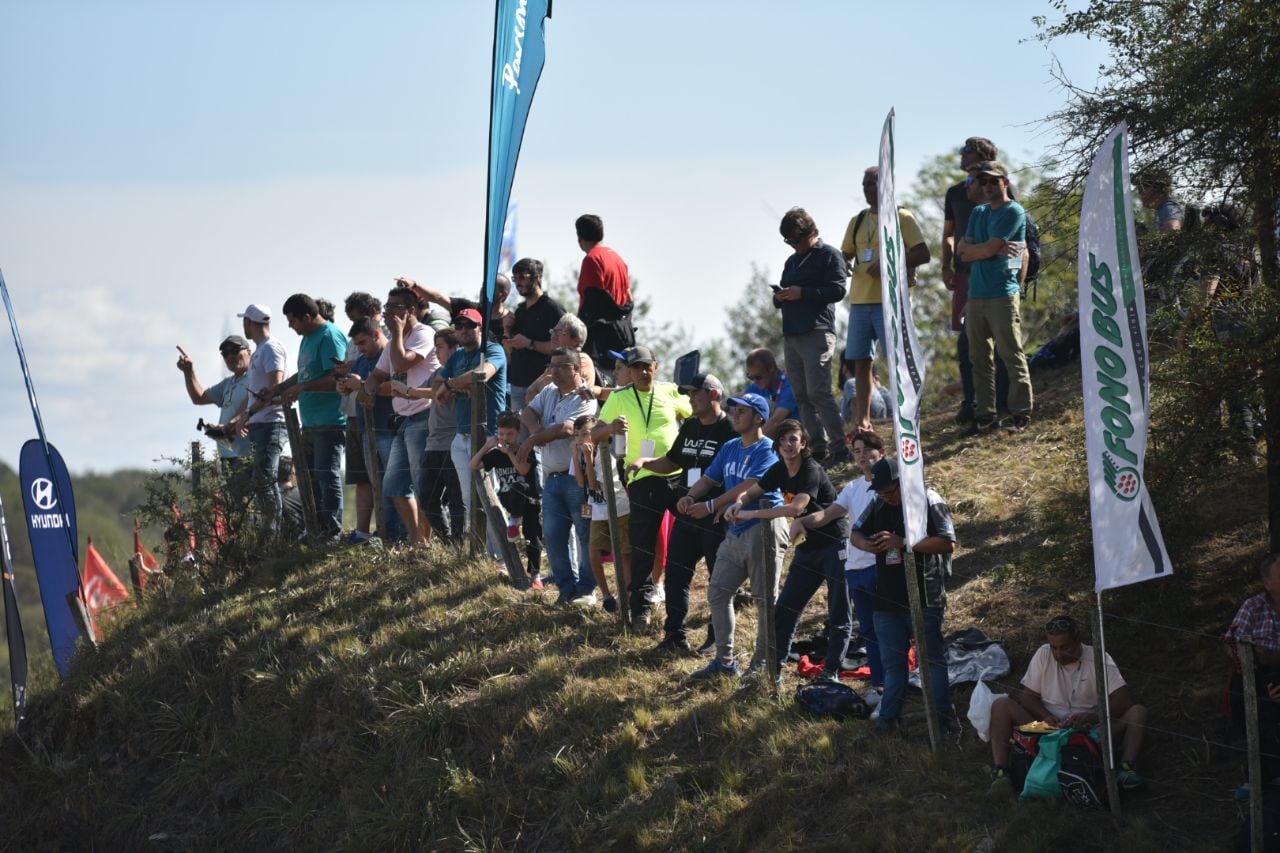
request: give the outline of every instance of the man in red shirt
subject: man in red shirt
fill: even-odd
[[[600,216],[587,214],[579,217],[575,224],[579,246],[586,254],[581,267],[578,284],[580,301],[578,316],[586,324],[588,333],[583,351],[594,360],[599,370],[612,377],[613,359],[608,354],[609,350],[624,351],[634,346],[635,338],[631,323],[632,299],[629,272],[625,263],[617,253],[602,243],[604,232]]]

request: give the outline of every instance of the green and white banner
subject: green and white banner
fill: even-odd
[[[1079,306],[1085,425],[1096,582],[1096,592],[1172,574],[1172,568],[1143,476],[1150,408],[1145,303],[1139,266],[1129,182],[1127,125],[1123,122],[1112,131],[1095,158],[1086,183],[1080,221],[1079,264]]]
[[[892,109],[884,122],[879,152],[878,219],[880,229],[879,254],[885,331],[888,338],[886,353],[889,364],[889,386],[894,402],[894,425],[907,547],[912,547],[927,535],[927,499],[921,446],[919,405],[924,379],[924,362],[913,319],[895,191],[894,168],[894,141],[895,115]]]

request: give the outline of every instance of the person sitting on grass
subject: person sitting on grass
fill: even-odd
[[[631,546],[629,532],[630,503],[626,491],[621,485],[623,477],[614,464],[615,502],[619,532],[619,543],[615,549],[612,540],[604,482],[604,465],[614,463],[609,444],[597,446],[592,440],[591,432],[598,421],[594,415],[582,415],[574,421],[575,460],[582,460],[582,465],[575,465],[575,477],[579,485],[585,490],[591,513],[589,540],[590,564],[592,572],[603,595],[602,607],[609,613],[616,613],[618,605],[617,600],[611,593],[607,575],[604,570],[604,557],[611,554],[614,561],[621,560],[624,582],[629,588],[631,577]]]
[[[990,734],[993,760],[991,792],[1003,794],[1008,784],[1008,763],[1013,727],[1039,721],[1061,728],[1092,729],[1100,723],[1100,708],[1093,647],[1082,643],[1080,627],[1072,617],[1061,614],[1045,624],[1047,642],[1036,651],[1021,682],[1023,689],[1019,698],[1000,697],[992,704]],[[1141,748],[1147,715],[1146,708],[1133,702],[1125,682],[1111,657],[1105,659],[1113,737],[1121,744],[1121,763],[1116,775],[1121,788],[1132,789],[1141,786],[1145,781],[1133,768]]]
[[[822,679],[838,682],[841,664],[846,653],[852,627],[849,599],[844,576],[844,552],[847,547],[848,525],[843,508],[836,504],[836,490],[822,467],[810,457],[808,432],[797,419],[786,419],[778,425],[775,445],[780,458],[739,500],[749,502],[770,491],[778,491],[783,497],[782,505],[748,511],[735,503],[725,514],[731,522],[777,518],[790,519],[789,532],[791,542],[798,543],[784,584],[777,600],[775,630],[779,663],[786,660],[800,618],[806,605],[825,581],[828,592],[828,647]],[[780,678],[780,671],[771,675]]]
[[[496,472],[498,483],[498,499],[502,507],[509,516],[507,538],[515,542],[523,533],[527,563],[526,568],[534,589],[542,589],[540,573],[542,557],[541,493],[536,454],[520,454],[521,419],[512,412],[503,412],[497,416],[497,434],[489,438],[470,461],[470,470]]]

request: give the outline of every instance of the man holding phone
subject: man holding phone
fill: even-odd
[[[341,330],[322,316],[315,300],[304,294],[294,294],[286,300],[283,310],[289,325],[302,339],[299,349],[299,367],[294,381],[282,394],[283,405],[290,406],[297,400],[302,428],[304,461],[309,467],[320,530],[308,532],[313,536],[325,539],[336,539],[341,533],[343,517],[343,496],[342,469],[346,417],[341,410],[341,397],[336,386],[336,368],[346,369],[347,338]]]

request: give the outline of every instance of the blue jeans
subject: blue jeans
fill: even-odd
[[[429,429],[429,410],[425,410],[401,420],[398,428],[392,439],[383,481],[384,497],[410,497],[414,495],[414,486],[418,480]]]
[[[254,423],[249,424],[248,435],[252,449],[252,476],[259,509],[263,519],[263,525],[273,532],[280,531],[282,516],[281,494],[278,480],[279,462],[287,440],[287,426],[282,422]]]
[[[341,533],[343,520],[343,455],[345,447],[345,426],[303,427],[302,440],[312,481],[312,489],[316,507],[319,531],[309,531],[316,535],[331,536]]]
[[[846,571],[845,575],[850,598],[859,622],[859,628],[864,640],[868,664],[871,673],[870,682],[873,687],[880,688],[884,687],[884,674],[874,620],[875,612],[876,569],[872,567],[866,569]]]
[[[784,662],[789,653],[797,625],[805,607],[822,584],[826,582],[828,594],[828,646],[824,668],[827,674],[838,674],[847,648],[852,628],[852,617],[844,573],[843,549],[848,544],[841,539],[813,550],[796,550],[776,605],[775,631],[779,662]]]
[[[878,729],[894,729],[897,725],[904,701],[908,677],[908,651],[912,630],[910,613],[906,610],[876,610],[874,619],[884,670],[884,695],[879,707]],[[944,612],[942,607],[923,607],[923,618],[926,643],[928,647],[931,683],[928,687],[932,691],[940,722],[945,726],[955,721],[955,714],[951,703],[948,674],[941,628]]]
[[[544,540],[553,578],[562,597],[577,597],[594,591],[596,584],[589,562],[589,536],[590,520],[582,515],[581,509],[586,500],[585,490],[568,473],[552,473],[547,475],[542,499]],[[576,567],[570,552],[570,536],[576,532],[578,542]]]

